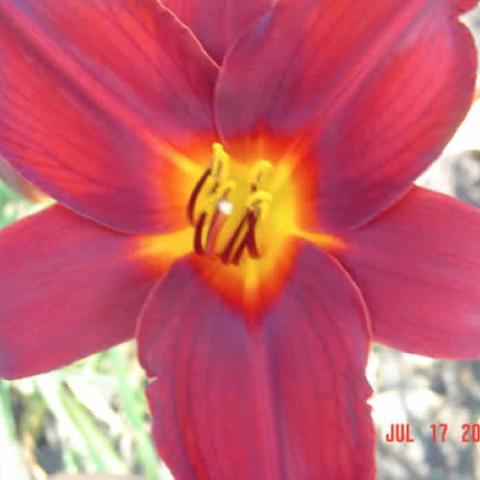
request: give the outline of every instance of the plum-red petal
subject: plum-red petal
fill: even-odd
[[[0,232],[1,267],[0,272],[0,376],[8,378],[27,376],[54,369],[128,339],[134,335],[137,317],[149,291],[158,277],[131,256],[133,237],[110,231],[59,206],[55,206],[9,226]]]
[[[478,4],[479,0],[457,0],[457,5],[458,12],[462,13],[467,12],[467,11],[472,9]]]
[[[142,363],[154,381],[148,386],[148,395],[154,422],[154,436],[160,454],[178,480],[325,479],[370,480],[374,478],[373,450],[374,438],[367,400],[371,392],[364,375],[369,339],[367,318],[358,292],[338,263],[312,247],[302,247],[290,280],[277,300],[253,323],[246,322],[240,311],[235,310],[202,281],[187,258],[176,263],[151,294],[140,319],[139,350]]]
[[[272,7],[275,0],[162,0],[162,3],[172,10],[179,18],[183,22],[190,27],[201,42],[206,50],[217,63],[221,64],[227,51],[251,23]]]
[[[51,196],[74,210],[103,224],[125,231],[160,231],[165,227],[168,193],[162,180],[169,151],[178,151],[201,137],[213,135],[212,98],[217,68],[188,29],[155,0],[63,0],[3,0],[0,5],[0,151],[17,170]]]
[[[264,16],[237,44],[226,58],[217,87],[216,106],[219,129],[227,148],[243,135],[257,136],[271,132],[295,138],[295,148],[318,163],[317,176],[318,192],[314,200],[323,226],[329,230],[340,231],[363,224],[404,194],[412,180],[438,156],[466,113],[473,97],[476,69],[476,54],[471,35],[456,17],[458,10],[466,7],[467,3],[450,0],[384,0],[373,5],[370,0],[325,1],[311,0],[279,0],[272,14]]]
[[[461,358],[480,357],[480,211],[447,196],[424,189],[416,188],[402,200],[371,223],[355,232],[350,233],[348,241],[350,247],[343,252],[341,259],[362,292],[370,313],[375,340],[401,350],[432,357]]]

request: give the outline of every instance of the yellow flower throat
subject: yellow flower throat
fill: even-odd
[[[215,143],[213,147],[213,158],[210,166],[203,174],[192,191],[187,207],[187,218],[195,230],[193,244],[194,251],[198,254],[218,257],[223,263],[238,265],[243,257],[248,256],[254,259],[261,257],[261,251],[257,242],[258,224],[267,217],[272,198],[272,194],[268,191],[269,183],[269,175],[273,169],[272,164],[265,160],[261,160],[249,168],[249,174],[239,176],[248,179],[242,182],[236,181],[231,175],[231,160],[221,144]]]
[[[182,177],[172,176],[168,185],[176,204],[183,207],[172,209],[177,227],[168,233],[141,237],[134,254],[146,259],[149,265],[162,274],[177,260],[195,253],[190,259],[190,265],[210,287],[233,305],[249,311],[252,315],[275,298],[294,267],[297,251],[305,241],[328,251],[345,247],[343,240],[320,230],[313,200],[315,196],[315,165],[302,158],[299,151],[283,148],[283,144],[269,144],[266,140],[245,148],[232,148],[236,157],[231,158],[220,143],[213,143],[212,150],[192,151],[191,158],[199,159],[194,163],[182,157],[180,163],[175,155],[171,161],[177,168],[173,171],[188,173]],[[203,173],[200,164],[205,165]]]

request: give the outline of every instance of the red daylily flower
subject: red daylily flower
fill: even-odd
[[[292,479],[365,480],[374,478],[374,435],[367,402],[371,392],[363,374],[371,340],[410,352],[437,357],[468,358],[480,355],[479,211],[450,198],[410,184],[439,154],[470,107],[475,80],[476,54],[471,37],[457,17],[477,2],[457,0],[385,0],[374,5],[366,0],[290,0],[229,2],[225,0],[88,0],[2,0],[0,7],[0,151],[20,173],[60,203],[1,231],[0,375],[12,379],[49,370],[136,336],[142,365],[153,380],[148,389],[157,448],[177,479]]]

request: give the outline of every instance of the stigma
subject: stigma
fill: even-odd
[[[201,176],[191,192],[186,211],[188,221],[194,227],[193,248],[196,254],[219,258],[224,264],[239,265],[244,258],[259,259],[263,254],[258,236],[260,223],[268,216],[273,195],[267,189],[269,175],[273,168],[271,163],[265,160],[260,160],[246,168],[232,169],[233,162],[220,143],[214,143],[212,147],[212,157],[210,165]]]

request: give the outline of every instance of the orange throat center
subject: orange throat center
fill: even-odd
[[[141,255],[158,264],[163,272],[176,260],[193,252],[191,259],[193,267],[206,283],[232,305],[250,313],[262,310],[279,294],[292,272],[300,240],[311,242],[323,249],[331,249],[342,247],[342,241],[334,236],[322,233],[310,233],[316,230],[316,215],[311,206],[312,190],[315,186],[311,168],[299,159],[298,155],[287,154],[275,155],[270,162],[269,155],[253,154],[251,158],[232,159],[220,143],[214,143],[209,165],[203,173],[198,169],[184,181],[172,182],[172,188],[178,189],[177,196],[186,207],[186,218],[190,227],[170,234],[141,238]]]

